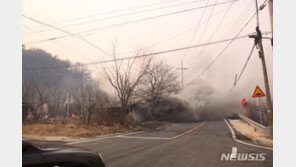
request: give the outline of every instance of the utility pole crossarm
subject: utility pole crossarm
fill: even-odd
[[[183,88],[184,83],[183,78],[183,71],[188,69],[189,68],[184,68],[183,65],[183,61],[181,61],[181,68],[177,68],[177,70],[181,70],[181,87]]]

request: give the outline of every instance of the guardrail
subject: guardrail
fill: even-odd
[[[252,125],[254,127],[254,131],[260,130],[259,131],[265,132],[266,128],[266,127],[250,119],[246,117],[241,114],[238,114],[238,117],[249,125]]]
[[[272,137],[273,135],[273,128],[268,126],[267,127],[260,124],[248,118],[241,114],[237,114],[237,115],[241,120],[245,122],[250,126],[250,125],[254,127],[254,131],[257,131],[258,130],[262,132],[268,137]]]

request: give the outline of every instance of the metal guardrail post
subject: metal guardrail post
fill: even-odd
[[[246,117],[241,114],[237,114],[239,118],[245,122],[250,126],[251,124],[254,128],[255,133],[258,130],[262,132],[269,137],[272,137],[273,133],[272,132],[272,128],[270,127],[266,127]]]

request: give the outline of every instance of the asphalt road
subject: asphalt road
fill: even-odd
[[[213,167],[228,166],[232,167],[249,166],[247,167],[254,166],[263,167],[272,166],[273,153],[272,150],[252,146],[240,143],[233,139],[230,129],[224,120],[219,120],[215,121],[202,121],[194,123],[181,123],[160,127],[155,130],[140,132],[121,136],[117,136],[79,143],[69,143],[72,145],[89,149],[101,153],[105,162],[107,167],[191,167]],[[264,161],[221,161],[221,153],[231,153],[235,154],[235,150],[238,153],[248,154],[253,153],[264,153],[266,158]]]

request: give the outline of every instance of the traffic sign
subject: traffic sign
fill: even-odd
[[[261,90],[259,86],[256,86],[256,88],[254,92],[252,97],[254,98],[257,97],[264,97],[265,95],[262,90]]]

